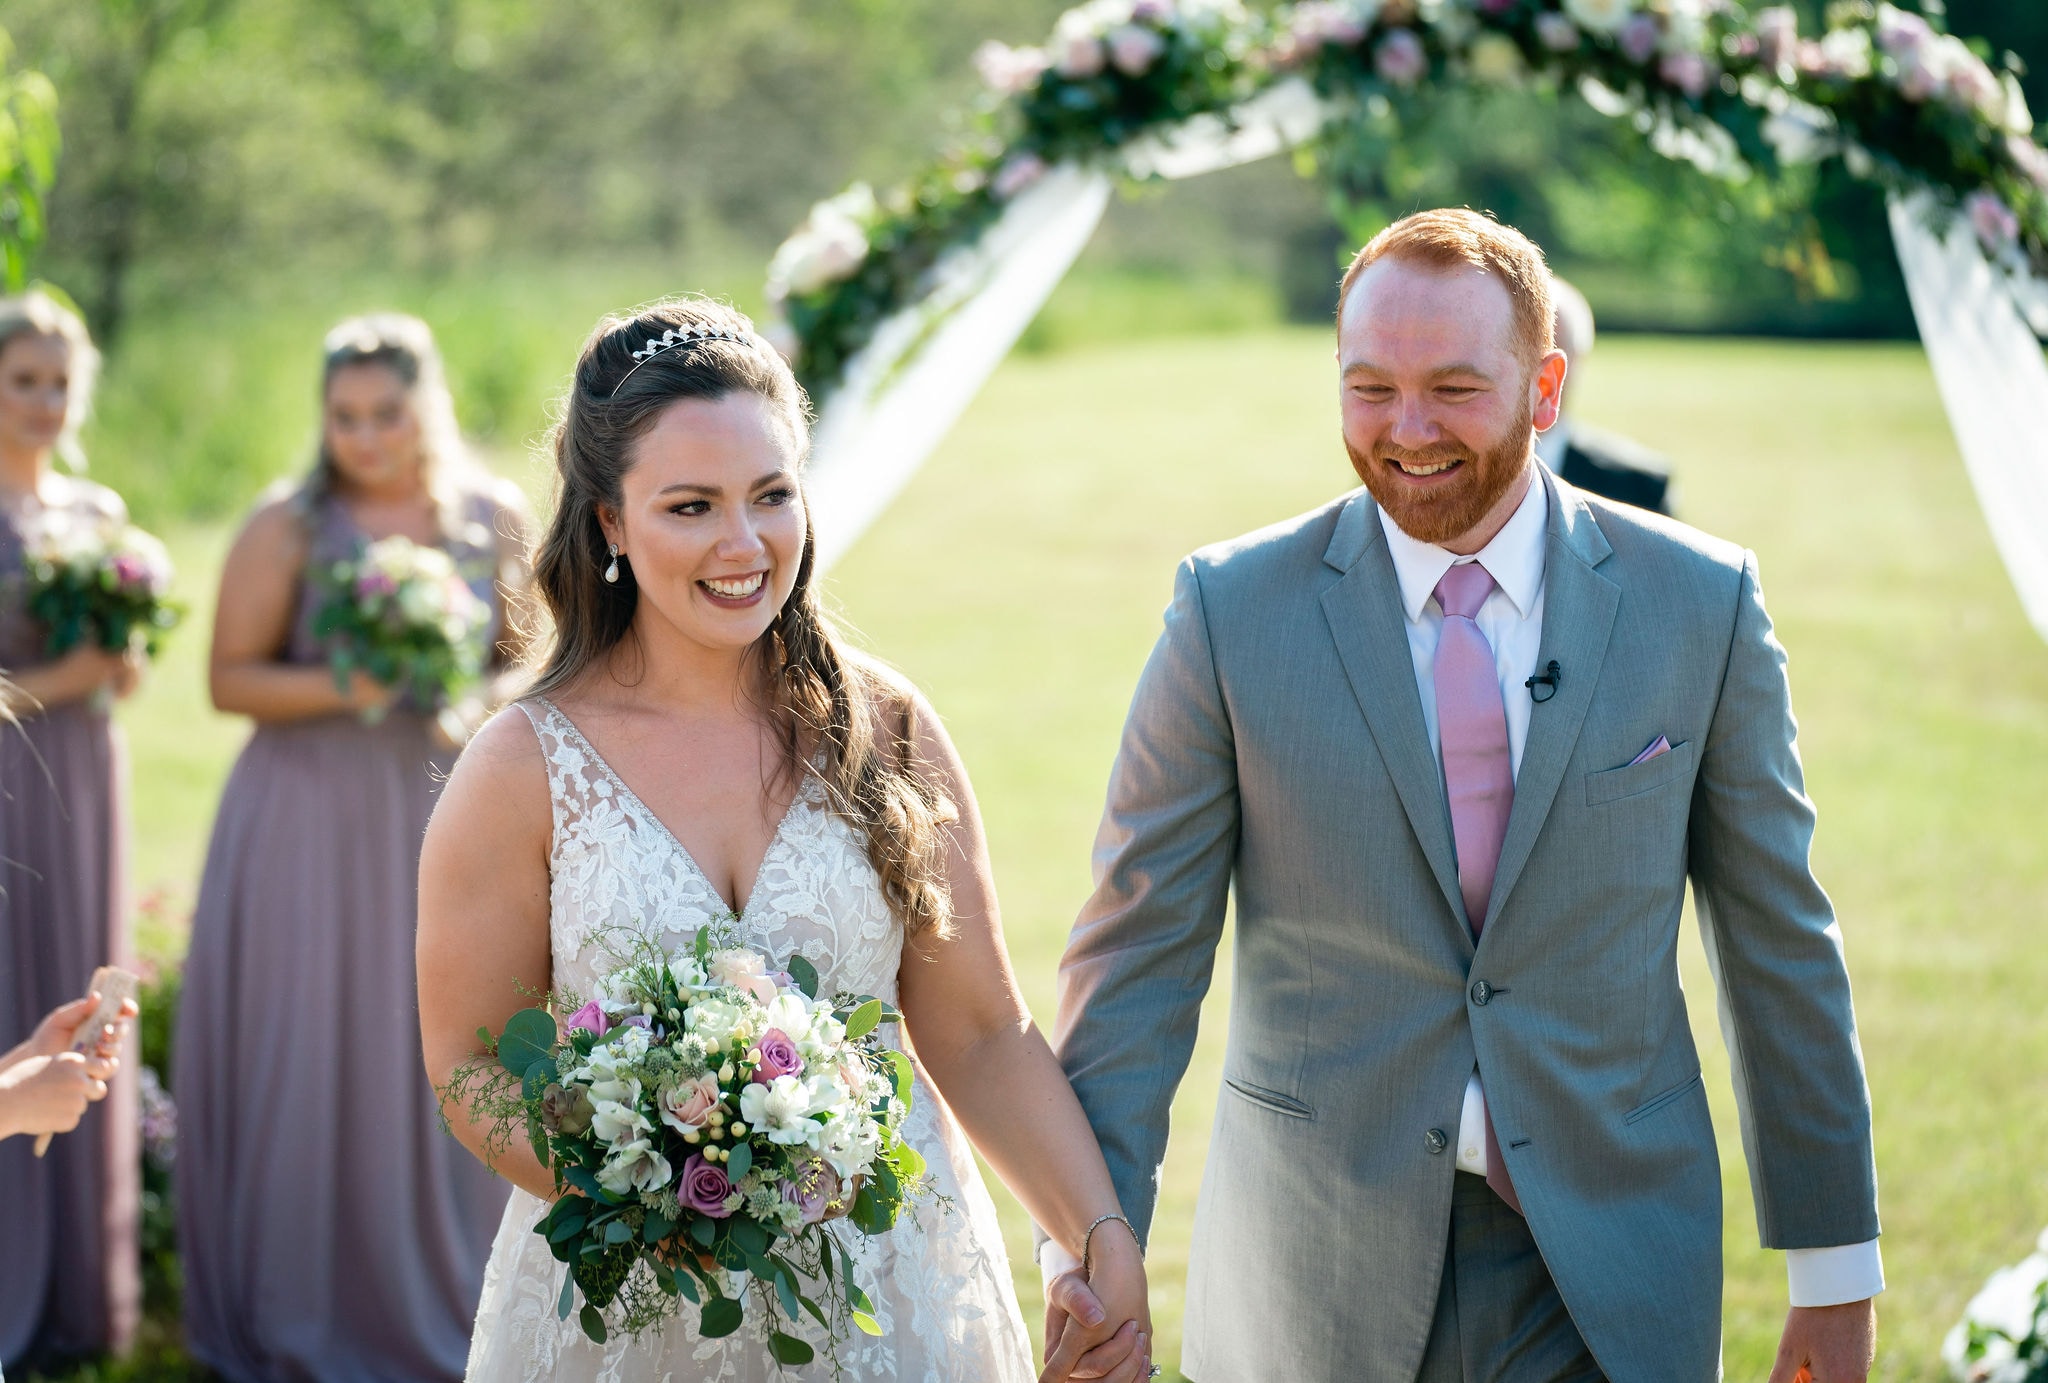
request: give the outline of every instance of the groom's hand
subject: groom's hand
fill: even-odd
[[[1066,1383],[1070,1380],[1103,1380],[1107,1383],[1127,1383],[1147,1377],[1148,1362],[1136,1321],[1128,1321],[1110,1337],[1091,1348],[1084,1347],[1087,1337],[1101,1326],[1105,1317],[1104,1309],[1077,1268],[1053,1277],[1046,1290],[1045,1366],[1039,1383]]]
[[[1868,1299],[1836,1306],[1790,1309],[1769,1383],[1865,1383],[1874,1361],[1876,1327],[1874,1303]]]

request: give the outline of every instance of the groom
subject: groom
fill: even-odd
[[[1567,360],[1553,345],[1549,275],[1539,250],[1518,233],[1470,211],[1429,211],[1395,224],[1364,247],[1345,276],[1338,326],[1343,438],[1366,490],[1186,560],[1124,732],[1095,853],[1096,886],[1062,963],[1056,1048],[1099,1137],[1127,1214],[1148,1232],[1174,1093],[1186,1067],[1229,896],[1236,897],[1236,948],[1228,1049],[1188,1271],[1183,1371],[1198,1383],[1360,1379],[1376,1383],[1706,1383],[1720,1372],[1721,1171],[1675,957],[1688,877],[1719,989],[1763,1243],[1787,1250],[1791,1302],[1773,1382],[1861,1383],[1871,1363],[1881,1268],[1868,1100],[1838,926],[1808,863],[1814,813],[1803,786],[1785,668],[1748,552],[1664,519],[1587,497],[1533,462],[1533,436],[1556,420]],[[1052,1299],[1093,1320],[1092,1302],[1046,1245]],[[1048,1373],[1063,1377],[1083,1337],[1071,1323]]]

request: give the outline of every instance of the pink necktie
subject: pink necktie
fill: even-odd
[[[1475,938],[1483,933],[1497,864],[1513,803],[1514,784],[1504,704],[1492,648],[1474,620],[1496,582],[1479,562],[1451,566],[1434,590],[1444,616],[1433,667],[1441,754],[1456,850],[1460,889]],[[1521,1211],[1488,1112],[1485,1123],[1489,1186],[1517,1212]]]

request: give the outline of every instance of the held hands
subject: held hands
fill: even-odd
[[[1867,1299],[1834,1307],[1791,1307],[1768,1383],[1864,1383],[1874,1362],[1876,1329],[1874,1303]]]
[[[397,689],[374,678],[360,668],[349,672],[347,689],[343,698],[345,708],[368,717],[377,717],[389,710],[397,695]]]
[[[1102,1380],[1106,1383],[1132,1383],[1150,1374],[1152,1333],[1143,1263],[1135,1238],[1118,1224],[1101,1225],[1092,1245],[1092,1277],[1085,1280],[1078,1269],[1060,1274],[1047,1286],[1046,1365],[1039,1383],[1066,1383],[1070,1380]]]

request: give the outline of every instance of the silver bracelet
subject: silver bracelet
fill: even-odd
[[[1091,1223],[1084,1235],[1081,1259],[1081,1269],[1084,1281],[1091,1279],[1092,1249],[1092,1235],[1102,1224],[1113,1221],[1123,1223],[1132,1234],[1134,1241],[1139,1242],[1142,1257],[1142,1241],[1139,1241],[1134,1225],[1120,1212],[1113,1212],[1100,1216]]]

